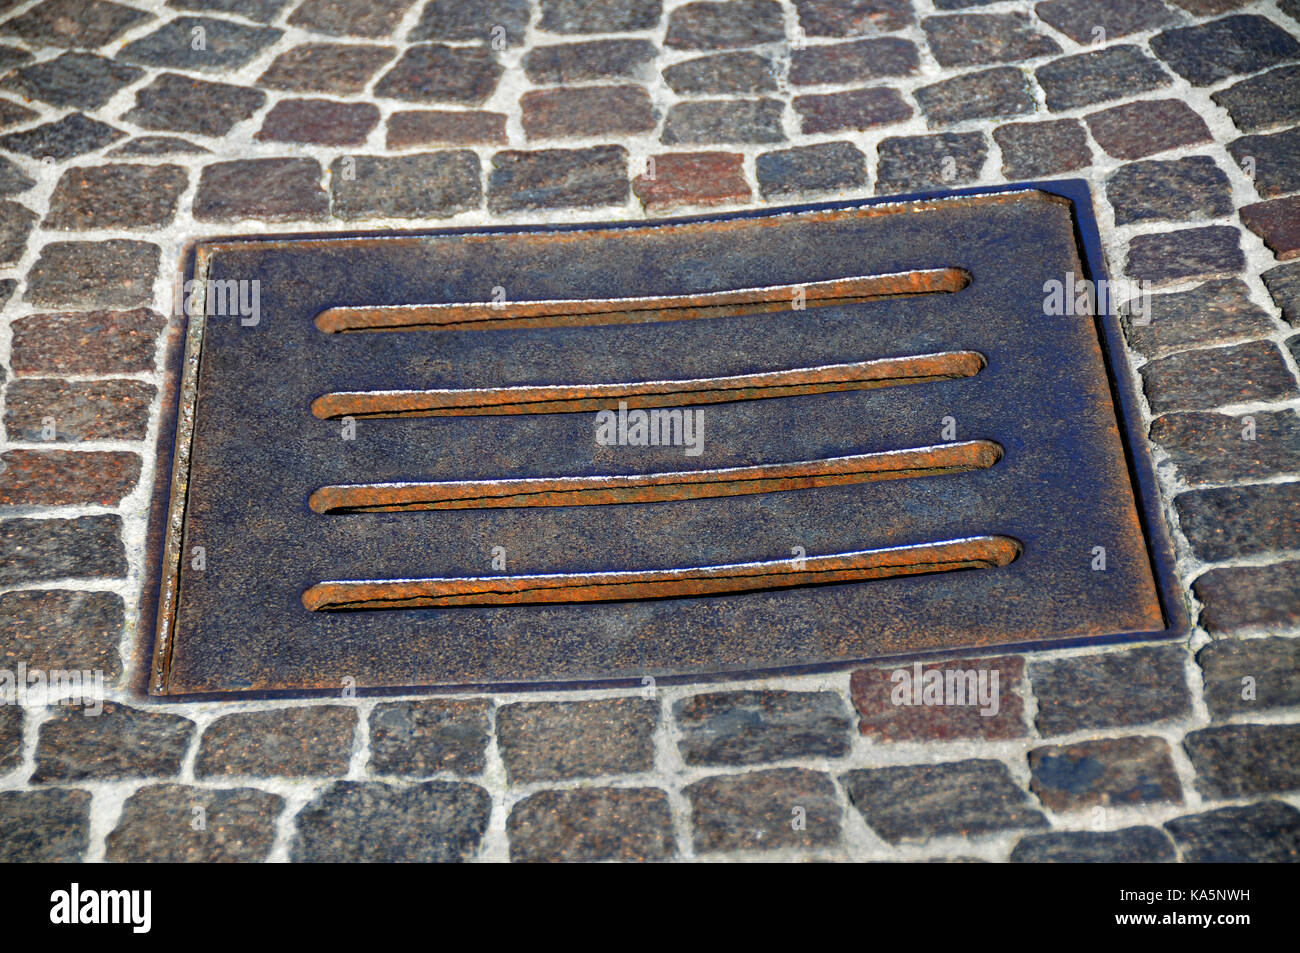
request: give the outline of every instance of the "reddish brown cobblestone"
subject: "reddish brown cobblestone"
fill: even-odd
[[[0,505],[41,505],[96,504],[106,506],[116,505],[138,482],[142,458],[134,453],[115,451],[9,450],[0,455]]]
[[[84,381],[19,380],[12,383],[7,391],[4,421],[9,438],[33,442],[45,440],[64,443],[91,440],[143,440],[146,435],[151,404],[155,393],[154,385],[132,380]]]
[[[632,189],[647,209],[661,210],[683,205],[707,205],[747,201],[752,192],[743,174],[743,156],[737,153],[703,153],[662,153],[652,156],[654,171],[652,176],[649,169],[633,181]]]
[[[860,733],[885,742],[910,741],[944,741],[968,738],[991,740],[1023,737],[1029,732],[1023,716],[1022,681],[1025,661],[1017,656],[951,660],[923,665],[899,665],[859,669],[852,674],[849,693],[860,717],[858,725]]]

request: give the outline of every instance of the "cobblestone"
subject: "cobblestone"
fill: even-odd
[[[1286,473],[1300,472],[1300,418],[1292,411],[1258,411],[1253,413],[1236,415],[1203,412],[1171,413],[1158,418],[1150,428],[1150,439],[1166,450],[1183,479],[1192,485],[1250,480]]]
[[[1290,192],[1300,191],[1300,127],[1271,135],[1245,136],[1229,144],[1227,149],[1244,169],[1249,163],[1253,169],[1255,189],[1261,197],[1275,196]]]
[[[1038,702],[1036,725],[1045,737],[1099,728],[1145,724],[1183,717],[1190,712],[1190,700],[1183,670],[1183,652],[1180,646],[1146,648],[1045,661],[1030,661],[1029,678]]]
[[[1235,75],[1252,72],[1300,57],[1300,43],[1267,18],[1253,14],[1229,16],[1206,23],[1169,30],[1151,38],[1151,48],[1158,56],[1194,85],[1205,86]]]
[[[153,385],[138,381],[119,380],[76,382],[52,380],[20,380],[11,383],[6,395],[5,428],[11,438],[34,442],[46,440],[62,443],[92,440],[145,440],[151,405],[156,391]]]
[[[1157,414],[1172,410],[1196,410],[1255,401],[1278,401],[1300,396],[1295,379],[1284,362],[1277,346],[1269,341],[1259,341],[1223,348],[1186,351],[1152,361],[1142,368],[1144,389],[1153,413]]]
[[[378,774],[425,777],[444,771],[466,776],[478,774],[484,770],[489,733],[489,703],[481,698],[462,701],[423,700],[386,703],[376,706],[370,717],[370,770]]]
[[[1126,328],[1129,346],[1149,357],[1156,357],[1189,347],[1236,343],[1263,337],[1272,332],[1273,324],[1264,310],[1250,300],[1248,288],[1239,278],[1212,280],[1187,291],[1152,295],[1146,325],[1130,320]]]
[[[746,691],[695,695],[677,702],[672,710],[681,735],[678,745],[684,762],[693,765],[748,765],[800,757],[839,757],[849,753],[849,721],[843,702],[833,692],[799,693],[776,691],[750,692]]]
[[[654,174],[645,173],[633,180],[632,189],[648,210],[661,210],[683,205],[706,205],[747,201],[751,195],[750,187],[743,174],[743,156],[738,153],[664,153],[653,156]]]
[[[532,91],[521,97],[522,123],[528,139],[559,138],[584,138],[652,131],[657,125],[657,114],[644,87],[627,85]]]
[[[560,33],[588,33],[619,32],[651,29],[659,23],[662,10],[662,0],[628,0],[615,4],[607,3],[602,0],[540,0],[541,12],[540,29]]]
[[[882,742],[915,741],[945,741],[967,738],[991,740],[1026,736],[1021,689],[1024,666],[1022,658],[1010,656],[971,659],[957,659],[917,666],[895,665],[859,669],[851,676],[850,695],[860,717],[859,732]],[[945,687],[952,672],[953,696],[961,691],[961,704],[925,705],[924,680],[935,671]],[[899,686],[898,671],[908,674],[910,693]],[[982,671],[986,695],[981,698],[979,680]],[[966,673],[974,672],[976,680],[973,684]]]
[[[181,716],[129,707],[106,701],[98,717],[89,717],[79,708],[57,708],[40,728],[33,783],[65,782],[174,776],[178,772],[194,728],[193,722]]]
[[[17,69],[8,75],[0,85],[26,97],[43,101],[55,106],[83,110],[95,110],[102,106],[119,90],[143,75],[144,71],[94,54],[81,52],[67,52],[54,59]]]
[[[756,169],[760,190],[764,198],[815,192],[858,188],[867,185],[866,157],[854,146],[846,142],[835,142],[764,153],[756,159]]]
[[[1009,179],[1028,179],[1067,172],[1086,167],[1093,161],[1084,127],[1076,120],[1064,119],[1044,122],[1014,123],[999,126],[992,132],[1002,154],[1002,174]]]
[[[37,519],[17,518],[0,520],[0,584],[9,585],[18,582],[42,582],[70,578],[120,578],[126,576],[127,566],[121,535],[122,519],[115,515],[96,515],[62,519]]]
[[[879,160],[876,190],[878,194],[913,191],[957,185],[977,178],[987,155],[987,143],[981,133],[946,133],[928,136],[893,137],[882,140],[878,147]]]
[[[1131,827],[1115,831],[1099,832],[1084,831],[1056,832],[1029,835],[1021,839],[1012,850],[1009,860],[1014,863],[1174,863],[1177,859],[1173,845],[1167,836],[1158,829],[1149,827]]]
[[[820,847],[837,843],[840,838],[841,814],[830,777],[823,773],[800,768],[784,768],[706,778],[688,785],[683,791],[691,806],[694,847],[697,853]]]
[[[494,212],[556,207],[584,207],[623,203],[628,193],[627,152],[621,146],[597,146],[591,148],[570,150],[556,149],[530,152],[504,151],[493,155],[488,190],[488,206]]]
[[[912,110],[898,91],[885,87],[874,87],[860,90],[827,94],[798,96],[793,101],[793,107],[801,116],[801,131],[805,134],[825,133],[846,130],[862,130],[906,120],[912,115]],[[936,108],[943,109],[942,104],[936,103]]]
[[[730,2],[691,2],[670,12],[664,45],[671,48],[692,49],[717,49],[752,46],[785,40],[784,24],[780,4],[771,0],[730,0]]]
[[[28,791],[0,791],[0,863],[40,863],[73,862],[82,860],[89,840],[91,793],[70,788]]]
[[[1300,120],[1300,66],[1283,66],[1234,84],[1211,95],[1213,101],[1227,110],[1235,124],[1244,132],[1253,132],[1269,128],[1281,123]]]
[[[1300,705],[1300,639],[1273,638],[1225,639],[1213,641],[1199,651],[1197,660],[1202,670],[1205,700],[1213,717],[1217,718],[1291,706]],[[1267,567],[1246,567],[1210,570],[1196,581],[1197,597],[1208,603],[1199,620],[1204,625],[1207,612],[1214,608],[1219,615],[1223,613],[1221,600],[1232,600],[1271,608],[1268,598],[1271,589],[1281,603],[1290,602],[1290,626],[1300,620],[1294,586],[1289,586],[1299,565],[1293,561]],[[1249,624],[1258,625],[1258,621],[1252,617]],[[1222,631],[1206,625],[1212,631]]]
[[[321,168],[313,158],[270,158],[242,160],[212,164],[203,168],[193,206],[194,217],[200,221],[236,221],[242,219],[256,219],[270,221],[320,220],[328,214],[328,198],[320,184]]]
[[[1239,212],[1243,224],[1258,235],[1280,261],[1286,261],[1300,256],[1300,196],[1292,196],[1244,206]]]
[[[266,102],[266,95],[261,91],[223,83],[206,81],[169,73],[164,73],[136,93],[135,106],[122,118],[146,129],[192,133],[207,136],[224,136],[238,123],[251,117]]]
[[[887,77],[900,77],[916,73],[919,67],[919,56],[915,45],[909,41],[898,37],[881,37],[845,43],[821,44],[792,51],[789,80],[795,86],[851,83]]]
[[[504,706],[497,713],[498,746],[508,775],[514,783],[633,773],[650,770],[653,765],[653,734],[658,718],[657,706],[651,700],[636,698],[561,703],[525,702]]]
[[[1060,58],[1037,68],[1035,77],[1044,90],[1048,109],[1058,111],[1093,105],[1164,87],[1172,83],[1172,77],[1156,62],[1135,46],[1121,45]]]
[[[174,218],[180,197],[189,180],[184,168],[174,165],[114,164],[88,168],[72,168],[63,173],[50,200],[50,212],[42,223],[44,228],[82,231],[99,228],[143,228],[166,225]]]
[[[587,788],[575,790],[551,790],[538,792],[519,801],[512,810],[507,824],[511,860],[518,862],[548,862],[659,861],[670,859],[676,852],[667,794],[657,789],[631,788]]]
[[[284,800],[277,795],[249,788],[216,790],[173,784],[142,787],[126,800],[117,826],[107,837],[107,858],[110,862],[215,863],[247,863],[265,860],[274,841],[276,816],[283,810]]]
[[[1023,13],[1001,13],[997,14],[961,14],[925,18],[921,23],[933,54],[942,67],[1018,61],[1061,52],[1059,43],[1036,30],[1031,19]]]
[[[1240,236],[1237,229],[1229,226],[1207,226],[1171,232],[1139,235],[1131,239],[1125,271],[1130,277],[1149,282],[1157,286],[1177,281],[1222,276],[1244,271],[1245,259],[1240,246]]]
[[[194,769],[196,777],[231,776],[276,776],[297,777],[336,776],[346,772],[350,760],[357,717],[354,709],[341,706],[316,706],[226,715],[215,720],[204,732]]]
[[[950,835],[970,836],[997,831],[1045,827],[1048,823],[1021,788],[1015,784],[1006,765],[997,761],[971,759],[957,762],[927,765],[909,765],[852,771],[841,778],[851,803],[860,811],[871,829],[890,844]]]
[[[1028,754],[1032,774],[1030,788],[1046,808],[1055,811],[1074,811],[1097,806],[1118,806],[1159,802],[1183,803],[1182,789],[1175,771],[1167,742],[1157,737],[1128,737],[1035,748]]]
[[[1300,812],[1279,801],[1268,801],[1244,807],[1228,807],[1178,818],[1164,824],[1188,863],[1300,862]]]
[[[535,84],[570,84],[609,79],[649,79],[653,71],[650,65],[660,53],[652,42],[638,39],[616,39],[540,46],[530,51],[523,60],[525,75]],[[665,77],[676,91],[746,91],[729,89],[707,90],[688,90],[680,88],[669,77],[675,70],[679,76],[688,74],[685,69],[689,63],[665,70]],[[708,57],[693,62],[702,64],[722,57]],[[752,54],[736,54],[741,57],[760,59]],[[698,73],[708,73],[702,69]]]
[[[1300,725],[1231,725],[1204,729],[1188,733],[1183,743],[1197,775],[1196,786],[1204,796],[1228,799],[1267,793],[1300,790]]]
[[[782,125],[783,103],[770,99],[683,102],[673,105],[669,110],[661,140],[666,144],[724,144],[780,142],[786,140]]]
[[[1205,120],[1179,99],[1153,100],[1116,106],[1085,116],[1093,137],[1107,154],[1121,159],[1136,159],[1178,147],[1210,141],[1211,136]]]
[[[372,782],[338,781],[323,790],[295,818],[296,833],[290,853],[293,861],[313,863],[400,862],[464,862],[475,853],[487,827],[491,799],[484,789],[474,784],[433,781],[404,787]]]
[[[1182,530],[1197,556],[1206,561],[1219,561],[1270,552],[1300,549],[1300,520],[1295,516],[1300,510],[1300,483],[1282,483],[1205,489],[1180,494],[1174,500]],[[1300,455],[1295,466],[1300,470]]]

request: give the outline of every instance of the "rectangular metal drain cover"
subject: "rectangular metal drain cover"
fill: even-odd
[[[151,542],[159,583],[143,611],[156,634],[149,691],[169,695],[403,687],[560,685],[819,669],[872,658],[1171,635],[1186,627],[1114,318],[1043,313],[1047,283],[1102,278],[1086,186],[1072,181],[915,199],[774,210],[687,221],[457,230],[425,234],[232,239],[197,244],[186,283],[188,320],[183,361],[178,362],[174,453],[163,451]]]

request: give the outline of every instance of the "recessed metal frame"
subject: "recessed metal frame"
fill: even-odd
[[[955,630],[950,636],[918,631],[915,640],[893,638],[875,647],[857,633],[839,631],[828,637],[819,630],[819,602],[850,590],[884,586],[915,587],[903,590],[922,603],[954,579],[959,588],[963,580],[1015,569],[1020,560],[1007,567],[885,581],[852,582],[732,595],[706,595],[677,599],[588,604],[559,607],[560,617],[544,615],[558,611],[550,606],[488,606],[423,609],[418,608],[352,613],[316,613],[311,624],[321,626],[320,638],[277,640],[276,627],[287,610],[312,615],[304,605],[263,605],[243,592],[206,597],[224,599],[226,617],[242,620],[244,628],[226,626],[213,640],[213,630],[201,633],[176,628],[184,575],[182,555],[189,540],[186,534],[195,509],[193,493],[204,494],[205,486],[193,486],[196,420],[205,410],[199,379],[207,347],[214,346],[202,315],[184,319],[184,324],[172,328],[167,349],[167,379],[148,541],[149,576],[141,603],[138,689],[165,699],[229,698],[337,695],[341,689],[355,687],[360,694],[408,693],[413,689],[433,691],[556,689],[560,688],[641,686],[648,675],[660,683],[694,682],[837,670],[864,662],[1001,653],[1088,644],[1164,639],[1185,636],[1189,624],[1184,594],[1174,572],[1172,549],[1160,506],[1158,491],[1118,320],[1112,313],[1074,320],[1093,323],[1105,368],[1105,398],[1113,405],[1114,431],[1122,445],[1125,480],[1131,491],[1132,514],[1150,579],[1146,617],[1155,623],[1079,634],[1054,625],[1055,607],[1049,604],[1026,607],[1025,612],[1038,621],[1021,627],[1022,636],[1000,639],[987,634],[972,639]],[[255,257],[277,253],[280,267],[293,263],[294,249],[328,249],[332,252],[360,244],[383,247],[383,243],[425,238],[437,240],[461,236],[489,243],[492,236],[561,236],[578,244],[595,233],[617,234],[625,230],[662,234],[682,227],[719,225],[742,233],[748,223],[760,228],[799,217],[860,211],[873,216],[884,216],[903,207],[941,208],[962,205],[975,206],[987,201],[1015,200],[1036,193],[1069,210],[1079,275],[1095,281],[1106,277],[1101,246],[1087,185],[1082,180],[1061,180],[864,200],[747,211],[722,215],[661,220],[565,225],[480,227],[404,233],[338,233],[237,237],[199,241],[188,250],[181,278],[216,278],[223,261],[233,253]],[[734,629],[720,633],[691,630],[696,623],[688,612],[683,615],[684,639],[656,661],[654,650],[641,653],[643,664],[629,665],[629,656],[614,649],[609,653],[614,665],[601,666],[601,651],[591,651],[577,667],[564,665],[570,648],[583,645],[583,635],[564,628],[564,619],[584,618],[570,613],[605,612],[608,624],[618,627],[620,607],[630,607],[635,622],[636,606],[660,605],[649,628],[662,633],[674,632],[671,616],[673,605],[707,605],[709,618],[729,621]],[[420,657],[419,638],[407,641],[402,630],[417,630],[441,612],[444,621],[452,613],[462,638],[443,637],[440,644],[454,654],[458,643],[481,655],[479,661],[461,667],[462,672],[479,667],[477,677],[440,677],[436,659]],[[303,541],[282,540],[280,546],[248,539],[227,544],[221,559],[238,550],[269,576],[288,571]],[[373,622],[370,636],[373,665],[369,671],[355,663],[366,653],[340,659],[349,652],[346,618],[381,617],[391,634],[373,643]],[[951,260],[902,263],[902,268],[951,265],[967,267],[969,255],[975,254],[981,264],[969,268],[979,283],[981,268],[996,266],[1008,249],[986,249],[978,255],[954,241]],[[907,502],[914,506],[922,499],[938,500],[948,491],[961,498],[958,484],[941,481],[985,477],[982,467],[960,475],[864,484],[873,488],[927,484],[937,496],[917,497]],[[301,487],[299,510],[292,519],[398,519],[411,516],[407,513],[355,513],[342,518],[313,512],[309,501],[312,491],[333,482],[323,473],[314,487]],[[529,613],[528,619],[543,619],[532,639],[500,638],[501,616],[492,613]],[[578,506],[571,509],[586,511],[729,504],[729,500],[694,502],[635,503],[628,506]],[[623,553],[623,564],[579,567],[588,571],[652,571],[670,566],[639,563],[634,554]],[[204,664],[187,668],[185,677],[178,677],[173,655],[179,639],[184,651],[207,652]],[[302,426],[337,427],[337,422],[313,416],[310,400],[284,409],[302,420]],[[771,617],[773,638],[757,633],[752,640],[737,636],[735,624]],[[507,649],[513,643],[517,655],[526,656],[513,672],[508,656],[485,664],[481,658],[483,649]],[[801,412],[819,406],[807,402],[827,399],[811,392],[799,396],[756,402],[774,406],[802,400]],[[408,292],[390,301],[358,300],[329,302],[361,308],[366,305],[416,303]],[[997,538],[998,525],[971,526],[970,538]],[[810,557],[832,556],[856,548],[847,544],[808,551]],[[245,395],[250,400],[269,400],[284,389],[268,385],[263,390]],[[914,387],[888,388],[891,401],[904,392],[916,393],[935,385],[919,384]],[[365,535],[380,538],[394,523],[375,522]],[[785,497],[829,492],[824,489],[798,489],[771,495]],[[312,306],[292,319],[301,323],[328,309]],[[894,354],[840,354],[839,361],[894,356]],[[997,432],[966,432],[960,438],[998,440]],[[772,452],[764,454],[766,462],[787,462],[799,456]],[[395,656],[405,644],[414,646],[409,666]],[[838,446],[841,455],[886,447]],[[676,561],[684,566],[711,562],[684,554]],[[1098,499],[1098,508],[1124,507],[1124,500]],[[509,476],[567,476],[523,469]],[[249,439],[257,439],[258,415],[243,423],[250,428]],[[707,651],[712,644],[714,655],[691,663],[691,652]],[[870,317],[879,316],[888,301],[866,306]],[[459,426],[471,426],[496,418],[480,417],[464,420]],[[1022,395],[1024,401],[1039,407],[1042,394]],[[672,470],[668,457],[660,456],[660,465],[647,470]],[[487,575],[479,564],[457,575]],[[650,293],[679,294],[686,288],[657,288]],[[730,373],[760,373],[773,368],[738,368]],[[370,288],[385,287],[386,277],[371,277]],[[836,608],[840,629],[847,612],[842,604]],[[805,364],[794,355],[784,363],[792,368]],[[758,602],[737,613],[733,608],[746,600]],[[1022,264],[1002,258],[1001,267],[1014,269]],[[300,275],[303,289],[310,287],[312,275]],[[283,374],[293,376],[299,368],[293,365],[283,367]],[[600,381],[624,379],[611,370]],[[550,567],[528,566],[518,572],[538,572]],[[732,320],[770,320],[770,314]],[[838,487],[831,492],[853,493],[855,487]],[[407,425],[410,421],[393,419],[384,425]],[[337,255],[320,267],[339,266]],[[840,394],[832,399],[852,401],[855,395]],[[515,512],[526,518],[537,510],[521,509]],[[912,544],[928,544],[939,540],[911,539]],[[558,571],[574,572],[574,565],[554,567]],[[842,645],[842,651],[827,652],[827,645]],[[489,331],[487,335],[510,335],[513,331]],[[873,399],[885,390],[863,391]],[[951,347],[932,349],[958,351],[962,348],[954,342]],[[359,419],[359,428],[373,426],[371,421]],[[999,463],[986,471],[997,478]],[[723,291],[727,288],[698,288],[694,291]],[[378,390],[379,380],[363,381]],[[961,405],[960,391],[949,396]],[[302,353],[301,360],[312,361],[312,354]],[[810,284],[824,276],[808,275]],[[229,427],[240,426],[239,420],[224,423]],[[984,607],[972,605],[971,612],[982,612]],[[544,645],[549,638],[554,642],[549,652]],[[475,381],[493,387],[498,381]],[[751,496],[737,499],[759,500],[767,497]],[[823,524],[820,534],[824,537],[830,532]],[[792,283],[804,276],[787,275]],[[769,545],[764,555],[775,557]],[[923,411],[939,405],[923,404]],[[590,413],[571,415],[589,419]],[[793,602],[782,604],[794,592]],[[287,320],[277,313],[272,320]],[[432,333],[413,330],[410,335]],[[518,628],[514,621],[504,628]],[[977,237],[967,233],[968,243]],[[747,654],[747,642],[755,651]],[[669,623],[653,621],[668,617]],[[824,515],[823,523],[834,522]]]

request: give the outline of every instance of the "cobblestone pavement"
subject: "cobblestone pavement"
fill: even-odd
[[[1295,860],[1300,857],[1300,403],[1300,3],[1226,0],[728,0],[173,0],[0,2],[0,378],[4,382],[0,528],[0,651],[6,667],[102,669],[111,697],[100,717],[34,704],[0,706],[0,860],[669,859]],[[1156,282],[1153,323],[1129,329],[1179,561],[1199,621],[1188,643],[1057,651],[979,661],[1001,675],[998,715],[891,705],[889,670],[643,691],[156,705],[126,691],[144,570],[144,521],[160,407],[160,341],[177,330],[167,302],[183,242],[228,233],[617,219],[1054,176],[1090,181],[1112,273]]]

